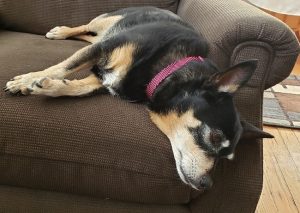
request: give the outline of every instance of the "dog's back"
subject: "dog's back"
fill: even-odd
[[[106,15],[106,17],[120,16],[123,17],[108,30],[99,43],[103,52],[102,60],[99,61],[98,66],[94,71],[97,75],[103,78],[103,82],[109,89],[112,94],[117,94],[128,99],[141,101],[146,99],[145,89],[146,85],[151,79],[156,74],[169,64],[184,57],[200,55],[205,57],[207,53],[207,44],[194,30],[194,29],[181,20],[178,16],[168,11],[156,8],[148,7],[144,8],[132,8],[120,10]],[[125,54],[122,56],[118,55],[118,58],[123,58],[123,63],[128,63],[126,73],[122,78],[118,77],[118,82],[111,82],[116,72],[112,72],[113,66],[109,66],[110,58],[104,58],[110,56],[117,49],[119,50],[118,54]]]

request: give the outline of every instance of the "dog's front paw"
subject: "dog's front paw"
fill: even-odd
[[[4,90],[5,92],[9,92],[12,94],[16,94],[29,95],[31,92],[32,91],[31,86],[32,82],[31,73],[27,73],[29,74],[20,75],[15,77],[6,83],[6,87],[5,85]]]
[[[28,95],[33,93],[35,89],[46,88],[49,86],[49,82],[51,79],[43,77],[37,77],[33,76],[36,74],[32,73],[27,73],[29,74],[26,74],[14,77],[14,78],[7,82],[5,88],[4,86],[4,90],[5,92],[9,92],[12,94],[17,94]]]
[[[57,39],[55,40],[63,39],[67,39],[65,38],[69,37],[70,28],[65,26],[58,26],[52,29],[46,34],[46,38],[51,39]]]

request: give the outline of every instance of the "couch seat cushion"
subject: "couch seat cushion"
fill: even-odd
[[[135,202],[172,204],[187,203],[191,198],[191,189],[180,181],[175,168],[175,163],[169,141],[149,120],[146,108],[142,105],[129,103],[107,95],[98,95],[81,98],[72,98],[68,97],[54,98],[35,96],[12,96],[1,91],[0,96],[0,184],[47,190],[75,193]],[[88,43],[73,40],[59,41],[47,40],[43,36],[6,31],[0,31],[0,84],[3,88],[6,82],[15,75],[41,70],[59,62]]]

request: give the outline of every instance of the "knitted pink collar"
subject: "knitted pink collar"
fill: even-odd
[[[146,91],[146,93],[149,99],[151,99],[153,95],[155,90],[160,84],[163,80],[164,80],[174,72],[185,65],[186,64],[191,61],[197,61],[202,62],[205,60],[200,56],[191,56],[193,57],[189,57],[183,58],[169,65],[163,69],[157,74],[154,77],[147,86]]]

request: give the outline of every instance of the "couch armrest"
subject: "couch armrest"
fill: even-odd
[[[265,89],[281,81],[289,75],[293,67],[299,52],[299,43],[295,35],[287,25],[253,6],[241,0],[220,0],[216,1],[212,0],[181,0],[178,10],[178,14],[186,21],[198,30],[210,43],[210,50],[209,57],[213,59],[222,68],[227,67],[233,63],[232,55],[236,47],[242,43],[252,41],[263,42],[271,48],[272,60],[267,71],[264,81],[264,89]]]

